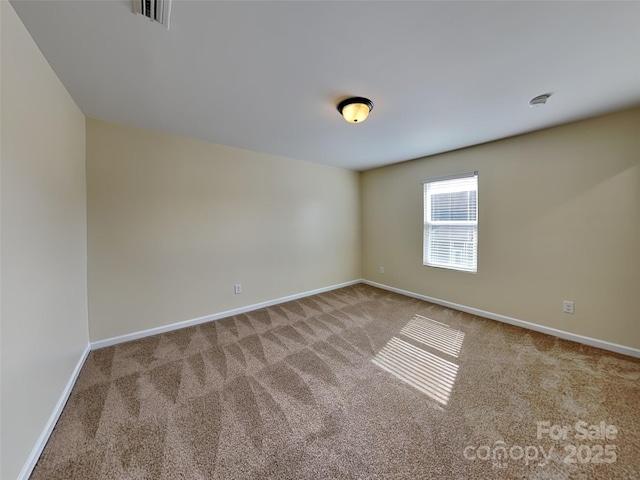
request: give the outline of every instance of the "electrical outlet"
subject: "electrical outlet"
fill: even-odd
[[[574,314],[574,302],[572,301],[563,301],[563,312],[566,313],[570,314]]]
[[[379,273],[383,273],[382,274],[384,273],[384,268],[385,267],[381,266],[379,268]]]
[[[241,292],[241,284],[235,284],[234,287],[234,293],[236,294],[240,294]]]

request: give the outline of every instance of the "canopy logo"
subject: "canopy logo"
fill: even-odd
[[[617,446],[609,442],[616,441],[620,432],[616,426],[602,421],[594,424],[581,420],[569,425],[553,424],[549,421],[536,421],[536,439],[555,442],[548,445],[510,445],[502,440],[495,441],[493,445],[465,446],[462,454],[467,461],[490,461],[494,468],[507,468],[510,462],[523,462],[526,466],[533,465],[544,467],[548,465],[550,460],[559,454],[564,464],[610,464],[617,461]]]

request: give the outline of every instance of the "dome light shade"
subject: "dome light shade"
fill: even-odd
[[[373,102],[370,100],[363,97],[353,97],[342,101],[338,104],[337,109],[347,122],[352,123],[361,123],[365,121],[373,107]]]

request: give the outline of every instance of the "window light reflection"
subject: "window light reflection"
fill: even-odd
[[[419,346],[423,345],[428,348],[436,350],[452,357],[458,358],[464,338],[464,333],[447,325],[416,314],[400,331],[400,335],[407,337],[412,343],[394,336],[376,355],[372,360],[374,364],[442,404],[447,406],[457,375],[459,366]]]
[[[465,335],[462,331],[454,329],[444,324],[420,315],[416,314],[412,320],[402,329],[400,333],[425,345],[457,358],[459,354]]]

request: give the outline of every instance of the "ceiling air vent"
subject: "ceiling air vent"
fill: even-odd
[[[133,11],[146,17],[150,20],[164,25],[168,29],[169,27],[169,18],[171,6],[171,0],[133,0]]]

